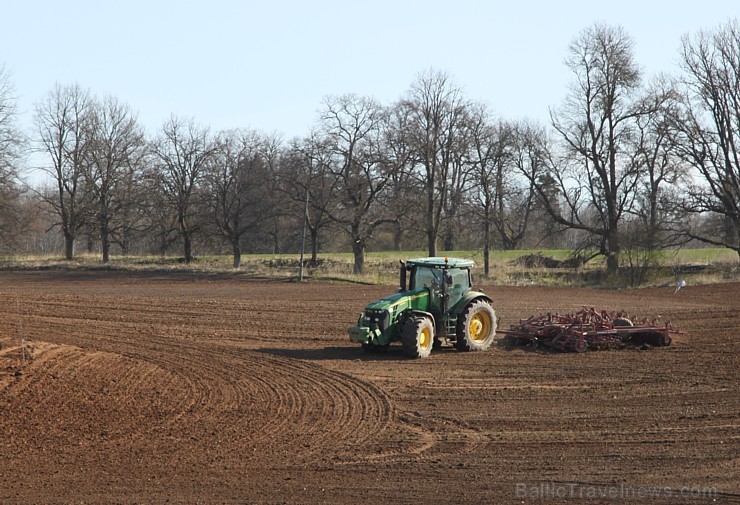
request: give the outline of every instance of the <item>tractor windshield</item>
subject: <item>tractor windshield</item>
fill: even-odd
[[[413,289],[427,288],[433,290],[440,289],[443,281],[443,273],[441,269],[437,269],[418,267],[413,270],[415,270],[412,282]]]

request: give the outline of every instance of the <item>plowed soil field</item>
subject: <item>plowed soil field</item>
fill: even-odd
[[[490,351],[470,354],[443,348],[425,360],[407,360],[397,347],[382,355],[366,354],[348,341],[347,331],[367,302],[393,291],[395,287],[254,281],[237,277],[50,271],[0,272],[0,503],[430,503],[638,503],[736,503],[740,502],[740,283],[686,287],[676,296],[671,288],[607,291],[583,289],[482,286],[494,298],[502,329],[526,317],[549,311],[574,312],[585,305],[670,321],[683,332],[671,347],[564,354],[512,346],[503,338]]]

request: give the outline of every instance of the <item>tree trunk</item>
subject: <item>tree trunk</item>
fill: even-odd
[[[101,217],[100,222],[100,234],[102,254],[102,260],[103,264],[107,264],[109,262],[110,250],[110,233],[108,228],[108,224],[105,217]]]
[[[188,264],[192,262],[192,238],[190,232],[183,233],[184,257],[184,261]]]
[[[354,258],[354,263],[353,274],[362,274],[364,269],[365,251],[365,243],[363,239],[353,235],[352,247]]]
[[[433,176],[428,177],[427,186],[427,227],[428,249],[428,253],[430,257],[435,257],[437,254],[437,242],[438,228],[435,219],[434,192],[435,190],[433,172],[434,168],[429,169]]]
[[[449,222],[449,227],[445,230],[444,237],[444,251],[451,251],[455,249],[456,243],[455,230],[454,232],[453,226],[451,222]]]
[[[130,252],[131,243],[130,232],[127,226],[126,228],[123,229],[123,237],[120,244],[121,248],[121,254],[126,257]]]
[[[437,255],[437,251],[436,234],[431,228],[427,233],[428,237],[428,253],[430,257],[434,257]]]
[[[168,247],[167,232],[165,231],[161,231],[160,236],[160,242],[159,247],[160,255],[165,258],[167,251]]]
[[[318,266],[318,246],[319,248],[318,230],[312,226],[310,229],[311,247],[311,256],[310,265],[314,267]]]
[[[617,226],[613,224],[608,231],[607,239],[608,249],[606,252],[607,260],[607,275],[611,276],[617,274],[619,269],[619,257],[620,249]]]
[[[658,239],[658,204],[659,206],[658,197],[658,191],[654,183],[651,187],[650,201],[650,205],[649,228],[645,246],[649,251],[653,251],[657,247]]]
[[[101,240],[102,256],[102,260],[103,264],[107,264],[109,262],[110,248],[110,244],[109,235],[107,231],[101,230]]]
[[[234,240],[232,244],[233,250],[233,268],[237,270],[240,266],[241,258],[241,250],[240,245],[238,240]]]
[[[403,230],[400,221],[396,223],[394,231],[394,251],[402,251],[402,242]]]
[[[617,273],[619,269],[619,263],[618,254],[611,250],[607,255],[607,273],[609,276],[613,275]]]
[[[281,247],[280,246],[280,240],[279,227],[276,219],[272,219],[271,228],[272,250],[273,254],[280,254]]]
[[[192,262],[192,234],[187,222],[185,215],[181,212],[178,219],[179,221],[179,225],[183,238],[184,257],[184,261],[188,264]]]
[[[66,260],[70,261],[74,259],[74,243],[75,239],[74,236],[68,233],[64,233],[65,243],[65,256]]]
[[[484,210],[484,228],[483,232],[484,236],[483,238],[484,274],[484,278],[489,278],[490,270],[490,216],[489,205],[486,201],[486,206]]]
[[[131,239],[131,231],[129,223],[130,222],[129,209],[127,204],[123,209],[121,214],[122,222],[122,230],[120,244],[121,250],[121,255],[126,256],[130,253]]]

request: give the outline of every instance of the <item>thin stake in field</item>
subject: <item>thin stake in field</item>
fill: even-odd
[[[25,339],[23,329],[23,320],[20,309],[20,297],[16,291],[16,301],[18,320],[18,332],[20,347],[21,361],[21,365],[24,369],[26,364],[25,345]]]

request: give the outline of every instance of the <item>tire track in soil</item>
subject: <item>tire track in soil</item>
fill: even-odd
[[[254,451],[260,451],[263,457],[265,453],[309,460],[322,459],[326,453],[339,454],[351,447],[361,446],[368,439],[376,436],[391,425],[395,416],[394,409],[385,395],[372,386],[347,376],[312,365],[248,350],[218,349],[205,351],[197,346],[178,345],[173,360],[161,355],[152,360],[165,368],[176,368],[184,377],[207,376],[210,380],[200,380],[197,389],[204,392],[188,411],[188,422],[222,426],[228,423],[241,421],[228,416],[245,405],[249,406],[245,419],[259,421],[235,432],[234,436],[244,436]]]
[[[108,312],[105,318],[89,317],[87,310],[101,309],[102,304],[90,304],[81,311],[79,300],[26,300],[25,325],[31,338],[80,347],[92,353],[115,353],[125,358],[125,366],[111,367],[111,375],[99,377],[104,381],[122,373],[134,361],[151,364],[161,369],[169,378],[168,395],[173,400],[168,407],[168,417],[154,426],[140,426],[136,438],[150,436],[177,437],[176,433],[190,433],[191,438],[202,440],[225,437],[242,439],[238,450],[251,449],[250,453],[269,454],[279,459],[324,460],[329,456],[333,459],[376,449],[372,443],[398,423],[395,409],[386,395],[372,385],[345,374],[302,361],[208,342],[198,342],[197,335],[175,338],[162,337],[156,333],[167,333],[160,327],[147,327],[153,319],[146,317],[143,325],[118,320]],[[71,356],[59,358],[52,374],[59,368],[85,367],[90,364]],[[197,426],[216,426],[222,433],[205,433]],[[156,378],[150,387],[159,387],[164,379]],[[161,311],[153,310],[154,317],[161,316]]]
[[[43,455],[35,471],[43,471],[44,465],[73,458],[85,459],[107,447],[120,447],[123,440],[132,447],[132,442],[142,439],[154,424],[178,410],[178,406],[188,402],[188,390],[181,388],[170,389],[166,394],[151,386],[177,382],[177,378],[158,367],[149,363],[102,351],[81,349],[75,346],[34,341],[32,358],[24,369],[23,375],[6,389],[3,410],[23,415],[3,417],[0,421],[1,431],[10,437],[5,442],[21,451],[36,451]]]

